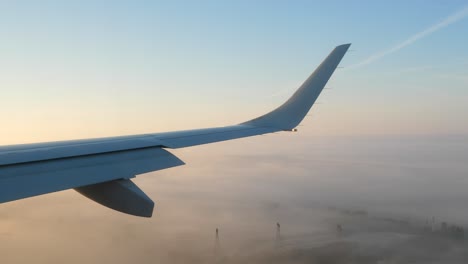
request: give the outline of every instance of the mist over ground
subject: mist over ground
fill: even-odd
[[[283,134],[172,151],[188,164],[181,167],[138,176],[135,181],[156,203],[155,215],[150,219],[128,216],[103,207],[71,191],[67,191],[0,205],[0,251],[2,263],[448,263],[465,263],[468,259],[468,245],[455,229],[468,227],[468,166],[465,161],[468,154],[468,138],[461,136],[427,137],[420,136],[390,137],[310,137],[306,138]],[[215,229],[219,227],[219,242],[215,237]],[[282,226],[277,234],[277,222]],[[448,226],[442,229],[442,221]]]

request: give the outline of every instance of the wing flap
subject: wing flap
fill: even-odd
[[[10,201],[42,194],[104,182],[120,179],[131,178],[136,175],[162,169],[183,165],[185,163],[172,154],[165,150],[160,148],[149,148],[144,149],[103,154],[66,159],[62,159],[3,167],[0,171],[0,202]]]
[[[162,142],[153,136],[147,135],[137,135],[139,136],[127,137],[129,136],[121,137],[106,138],[100,139],[67,141],[59,142],[53,142],[49,145],[45,144],[41,144],[21,145],[9,147],[8,146],[0,148],[0,166],[48,160],[60,159],[72,157],[91,155],[111,152],[115,152],[133,149],[137,149],[162,146]]]

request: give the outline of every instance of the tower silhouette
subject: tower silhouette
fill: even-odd
[[[214,253],[215,258],[217,258],[219,254],[220,248],[219,234],[219,230],[220,229],[216,228],[215,238]]]
[[[281,236],[280,229],[281,227],[279,222],[277,222],[276,225],[276,233],[275,244],[275,248],[278,248],[280,246]]]

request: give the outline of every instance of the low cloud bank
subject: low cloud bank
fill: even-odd
[[[289,140],[287,144],[275,144],[278,138],[273,136],[241,143],[228,143],[175,153],[187,162],[186,166],[141,176],[135,180],[157,203],[154,218],[146,219],[127,216],[102,207],[71,191],[57,193],[0,205],[0,251],[3,263],[193,263],[460,263],[468,261],[468,248],[464,237],[453,227],[464,228],[468,222],[465,205],[468,200],[468,186],[466,158],[468,154],[468,142],[465,138],[427,139],[395,138],[359,139],[328,139],[320,138]],[[216,240],[216,227],[220,231]],[[281,226],[278,235],[277,222]]]

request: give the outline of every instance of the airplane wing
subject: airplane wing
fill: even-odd
[[[118,211],[138,216],[151,217],[154,207],[154,202],[129,179],[140,174],[182,165],[185,163],[172,154],[166,149],[174,149],[282,131],[295,131],[295,127],[300,123],[314,103],[351,44],[345,44],[336,47],[292,96],[283,104],[269,113],[241,124],[223,127],[117,137],[6,146],[0,147],[0,203],[73,188],[85,196],[103,205]]]

